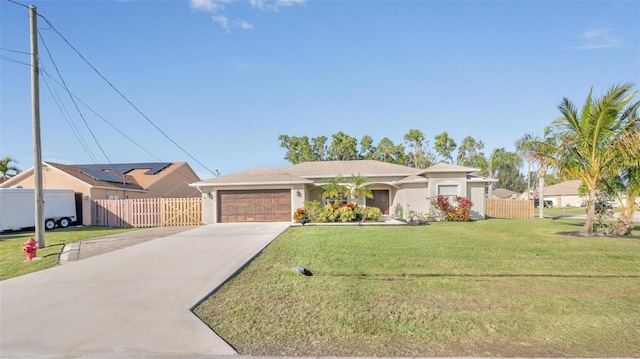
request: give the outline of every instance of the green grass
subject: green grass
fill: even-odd
[[[551,208],[544,208],[544,216],[567,216],[586,215],[586,207],[567,207],[563,208],[557,207]],[[539,212],[539,207],[534,209],[535,216],[538,216]]]
[[[298,227],[288,229],[242,272],[198,307],[195,313],[243,355],[368,356],[434,356],[589,357],[640,357],[640,239],[587,238],[557,235],[558,231],[577,231],[583,223],[569,220],[492,220],[469,223],[437,223],[427,226],[386,227],[382,226]],[[288,269],[293,266],[303,266],[315,274],[307,278]]]
[[[70,243],[78,241],[136,230],[138,228],[117,228],[95,227],[82,227],[78,228],[57,229],[45,232],[45,241],[46,247],[37,250],[37,257],[42,258],[24,263],[25,256],[22,250],[25,241],[30,237],[35,237],[34,232],[28,233],[29,232],[0,237],[0,280],[11,278],[56,266],[64,244]]]

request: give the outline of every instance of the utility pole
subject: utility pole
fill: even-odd
[[[32,121],[34,160],[35,220],[35,224],[36,240],[38,244],[38,248],[45,248],[44,227],[44,196],[42,174],[42,162],[41,147],[40,124],[39,91],[39,74],[38,51],[37,24],[37,12],[35,4],[29,6],[30,31],[31,65],[32,114]]]

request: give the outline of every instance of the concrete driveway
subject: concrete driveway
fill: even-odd
[[[237,353],[189,310],[232,275],[288,227],[289,223],[243,223],[210,225],[160,238],[129,247],[24,276],[0,282],[0,357],[133,357],[165,357],[169,356],[192,357]]]

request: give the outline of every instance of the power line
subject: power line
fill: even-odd
[[[217,175],[218,171],[214,172],[188,152],[159,127],[134,104],[120,91],[78,51],[55,27],[46,17],[39,13],[37,15],[45,21],[49,25],[50,29],[53,29],[74,52],[90,67],[118,94],[131,106],[149,123],[166,138],[184,153],[205,169],[214,175]],[[27,5],[18,2],[14,0],[6,0],[15,4],[30,9]],[[72,96],[70,95],[77,109],[88,128],[86,121],[79,110]],[[96,142],[105,156],[108,158],[100,146],[97,140],[89,128],[89,130],[96,141]],[[70,94],[68,87],[64,84],[65,90]],[[54,65],[57,71],[57,66]]]
[[[63,85],[63,87],[67,92],[75,108],[88,130],[98,147],[107,160],[109,164],[113,167],[113,165],[111,161],[93,132],[87,122],[70,92],[70,91],[55,62],[52,57],[47,45],[39,31],[38,30],[38,34],[41,40],[58,75]]]
[[[148,122],[184,153],[200,165],[211,173],[215,175],[213,171],[194,157],[162,130],[147,116],[120,91],[77,50],[55,27],[47,18],[40,14],[39,14],[51,28],[52,30],[56,32],[71,49],[89,66],[119,95],[143,117]]]

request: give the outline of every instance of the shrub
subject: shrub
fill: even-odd
[[[363,208],[362,209],[362,215],[365,221],[381,222],[383,217],[383,214],[379,208],[375,207],[365,207]]]
[[[472,201],[466,197],[460,196],[455,196],[454,200],[457,205],[453,206],[450,202],[448,196],[438,195],[435,200],[435,204],[440,210],[444,215],[445,221],[471,221],[472,217],[470,211],[472,205]]]
[[[353,221],[356,217],[356,214],[355,214],[353,209],[349,206],[346,205],[339,208],[339,209],[335,211],[336,215],[336,218],[338,218],[343,222],[349,222]]]
[[[314,200],[312,201],[305,201],[304,204],[304,210],[308,219],[313,222],[318,221],[317,217],[322,208],[322,206],[319,201]]]
[[[308,219],[306,212],[303,208],[297,208],[293,215],[293,219],[295,222],[299,222],[304,219]]]
[[[317,213],[316,217],[318,222],[324,222],[322,223],[330,222],[334,222],[336,217],[332,204],[328,204],[323,207],[321,207]]]

